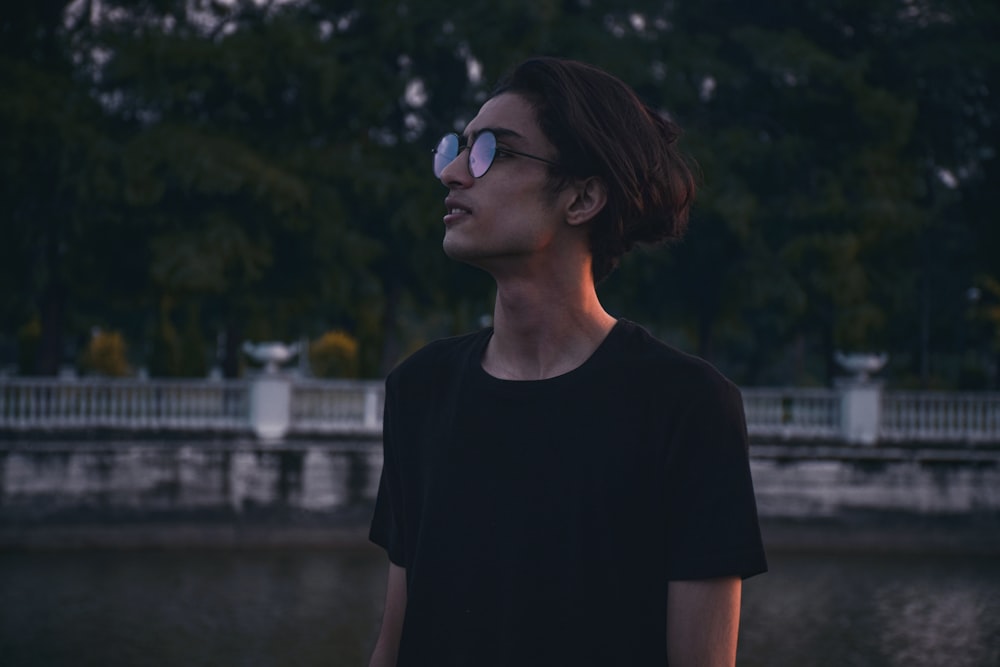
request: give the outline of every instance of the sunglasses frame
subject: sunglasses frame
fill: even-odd
[[[485,129],[475,135],[471,142],[465,141],[463,137],[455,133],[448,133],[441,137],[436,147],[431,152],[435,155],[434,162],[434,172],[436,178],[440,178],[444,170],[452,163],[459,158],[464,150],[469,149],[470,155],[466,165],[469,173],[474,179],[482,178],[490,170],[498,154],[509,155],[532,159],[560,169],[560,164],[541,157],[497,146],[495,132]],[[493,138],[493,152],[481,174],[477,175],[473,172],[472,163],[472,155],[475,144],[486,134]],[[457,149],[455,155],[438,170],[437,165],[437,155],[447,156],[439,150],[443,142],[450,137],[454,137]]]

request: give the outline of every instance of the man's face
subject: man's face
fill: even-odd
[[[555,150],[538,127],[534,112],[526,101],[516,94],[506,93],[487,101],[463,133],[467,143],[471,143],[480,131],[490,129],[497,137],[497,153],[491,168],[480,178],[473,178],[468,169],[468,150],[464,151],[441,172],[440,179],[449,190],[446,204],[444,250],[451,258],[477,265],[496,275],[529,262],[540,261],[550,251],[564,226],[560,207],[565,197],[546,191],[548,167],[544,162],[503,153],[504,148],[552,160],[556,159]]]

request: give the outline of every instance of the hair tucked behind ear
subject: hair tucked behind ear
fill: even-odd
[[[608,194],[608,203],[591,224],[590,241],[595,282],[601,281],[615,269],[622,255],[639,243],[660,243],[680,238],[687,225],[689,208],[694,198],[695,188],[691,171],[675,144],[681,130],[676,124],[657,113],[639,99],[631,88],[615,77],[595,67],[575,61],[553,58],[533,58],[519,65],[498,84],[491,97],[506,93],[519,94],[532,105],[542,131],[557,150],[559,163],[566,166],[553,172],[552,187],[557,191],[573,178],[597,176],[604,181]]]

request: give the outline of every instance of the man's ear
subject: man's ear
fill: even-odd
[[[603,180],[597,177],[592,177],[580,180],[569,187],[574,194],[574,196],[567,210],[566,217],[567,223],[574,226],[584,224],[597,216],[607,203],[607,191]]]

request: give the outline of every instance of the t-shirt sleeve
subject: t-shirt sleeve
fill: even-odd
[[[737,387],[719,375],[697,383],[687,395],[688,403],[680,417],[668,447],[665,482],[667,565],[667,580],[688,580],[730,576],[748,577],[768,570],[761,537],[749,464],[748,439],[742,398]]]
[[[406,567],[405,559],[403,521],[404,514],[400,464],[395,447],[397,443],[394,437],[393,407],[395,396],[391,383],[387,380],[383,419],[383,464],[374,512],[369,533],[370,540],[385,549],[391,562],[402,567]]]

